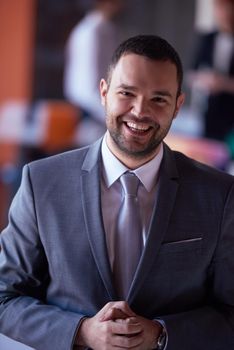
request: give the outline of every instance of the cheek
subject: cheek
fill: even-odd
[[[173,113],[171,108],[169,107],[171,106],[154,106],[153,110],[152,108],[152,113],[157,117],[160,119],[164,119],[167,116],[171,114],[172,115]]]
[[[176,111],[170,107],[163,108],[157,107],[159,108],[154,109],[154,120],[163,126],[164,125],[166,125],[172,121],[174,117],[174,112]]]
[[[107,112],[108,112],[113,115],[121,115],[127,112],[131,109],[131,107],[128,101],[120,100],[116,99],[112,99],[112,100],[107,101]]]

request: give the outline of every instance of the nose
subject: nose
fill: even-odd
[[[145,98],[141,97],[137,97],[133,102],[132,109],[131,111],[133,115],[139,118],[146,117],[144,116],[149,116],[149,107],[148,103]]]

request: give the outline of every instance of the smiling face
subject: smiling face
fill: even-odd
[[[151,60],[143,56],[132,54],[127,54],[121,57],[111,74],[109,86],[105,80],[102,80],[100,86],[102,103],[105,107],[107,128],[109,132],[107,138],[108,147],[117,158],[129,168],[136,168],[147,162],[157,154],[160,144],[168,132],[172,122],[184,100],[184,96],[182,94],[177,98],[178,88],[177,71],[175,65],[169,61],[161,61]]]

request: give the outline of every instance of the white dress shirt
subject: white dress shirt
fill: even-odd
[[[163,155],[163,146],[161,145],[158,154],[150,161],[138,168],[134,170],[129,169],[115,157],[108,147],[106,141],[106,135],[105,135],[102,142],[102,159],[103,165],[102,169],[101,192],[101,196],[102,212],[106,237],[107,246],[111,267],[113,270],[114,254],[114,230],[117,217],[123,196],[122,187],[119,179],[121,175],[127,171],[133,172],[140,179],[140,185],[138,191],[138,198],[140,209],[143,228],[142,233],[144,246],[146,242],[148,230],[150,225],[153,207],[158,195],[158,186],[159,170]],[[164,350],[166,350],[168,341],[168,335],[165,323],[162,320],[158,319],[154,320],[160,323],[166,333],[166,340]]]
[[[116,221],[122,199],[122,187],[119,179],[121,175],[127,171],[133,172],[140,179],[140,185],[138,191],[138,198],[140,209],[143,228],[142,232],[144,245],[146,241],[154,204],[157,199],[158,190],[157,186],[159,169],[163,155],[163,148],[161,144],[159,152],[152,160],[140,167],[134,170],[129,169],[115,157],[108,147],[106,141],[106,134],[102,143],[102,154],[103,168],[101,186],[101,191],[102,211],[108,251],[111,266],[113,269],[114,253],[114,224]]]

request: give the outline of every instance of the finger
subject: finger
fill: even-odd
[[[117,335],[113,336],[112,341],[112,346],[119,348],[129,349],[138,348],[143,342],[143,337],[140,333],[139,335],[128,337]]]
[[[98,313],[97,315],[100,321],[105,318],[105,314],[110,310],[114,308],[117,303],[118,302],[108,302]]]
[[[107,304],[106,305],[101,311],[100,314],[100,321],[110,320],[110,311],[108,310],[114,309],[121,310],[122,314],[122,317],[114,317],[117,318],[127,318],[123,315],[125,314],[128,317],[136,316],[136,315],[131,309],[127,303],[128,302],[122,301],[120,301],[116,302],[111,302]],[[118,314],[120,314],[119,311],[115,311],[116,310],[112,311],[115,315],[118,312]]]
[[[130,317],[123,319],[124,318],[120,319],[117,319],[114,321],[119,323],[124,322],[130,324],[130,323],[133,324],[140,324],[140,322],[138,318],[136,317]]]
[[[135,335],[140,333],[143,331],[143,327],[142,326],[139,322],[131,323],[127,322],[124,320],[117,320],[113,322],[112,323],[112,333],[117,335],[121,335],[128,336]]]
[[[102,314],[102,319],[100,320],[104,321],[120,319],[125,319],[129,317],[128,315],[121,310],[114,307],[115,308],[112,308],[108,310],[107,311],[103,316]]]

